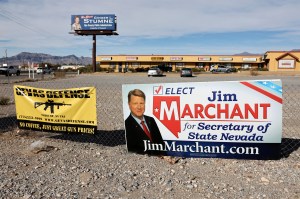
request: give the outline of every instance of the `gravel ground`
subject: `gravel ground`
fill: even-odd
[[[0,198],[21,198],[25,199],[36,198],[135,198],[143,199],[172,198],[258,198],[290,199],[300,198],[300,178],[300,150],[295,151],[286,158],[278,160],[246,160],[203,158],[190,158],[186,159],[140,155],[127,153],[125,145],[121,145],[112,147],[100,145],[95,143],[82,143],[59,139],[41,133],[16,130],[0,134],[1,145],[0,168]]]
[[[300,198],[300,163],[299,134],[292,134],[296,142],[293,149],[287,156],[277,160],[247,160],[204,158],[180,158],[160,157],[127,153],[124,138],[124,132],[121,121],[123,116],[117,118],[117,122],[111,122],[103,116],[98,129],[107,130],[114,130],[119,133],[118,137],[121,141],[109,144],[107,138],[99,138],[97,142],[90,142],[86,139],[73,139],[51,133],[35,132],[9,128],[0,133],[0,198],[6,199],[57,198],[124,198],[133,199],[184,198],[248,198],[295,199]],[[101,114],[108,115],[113,111],[118,111],[121,106],[105,107],[102,100],[98,104]],[[130,77],[122,77],[121,83],[145,83],[145,77],[134,80]],[[149,82],[176,82],[178,78],[148,78]],[[104,75],[97,83],[96,77],[89,77],[89,81],[95,82],[96,86],[103,81],[107,83],[112,80]],[[107,89],[106,93],[97,93],[97,96],[103,96],[105,101],[112,89]],[[111,99],[111,104],[121,100],[115,95]],[[48,83],[49,87],[61,85],[61,81],[53,84]],[[184,79],[184,81],[199,81],[198,77],[190,79]],[[202,76],[201,81],[206,81],[210,78]],[[232,80],[236,77],[227,76],[228,80]],[[291,77],[286,77],[286,82],[291,81]],[[2,117],[8,117],[12,114],[6,115],[2,113]],[[90,84],[86,79],[85,86]],[[259,77],[255,79],[263,79],[266,77]],[[121,90],[117,90],[118,96]]]

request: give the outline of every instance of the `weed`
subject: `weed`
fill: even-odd
[[[6,97],[0,97],[0,105],[8,105],[10,100],[10,98]]]

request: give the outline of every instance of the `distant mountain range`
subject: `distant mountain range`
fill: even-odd
[[[34,64],[41,63],[50,63],[54,65],[56,64],[65,65],[73,64],[74,65],[87,65],[92,64],[92,58],[88,57],[78,57],[74,55],[62,56],[54,56],[47,54],[39,53],[35,53],[23,52],[21,53],[11,57],[4,58],[0,58],[0,65],[7,62],[8,65],[26,65],[29,63],[36,63]]]
[[[233,55],[244,56],[248,56],[255,55],[253,56],[258,55],[263,55],[258,53],[256,54],[255,54],[247,52],[241,52],[243,53],[235,54]]]
[[[55,65],[57,64],[62,65],[71,65],[69,64],[76,65],[87,65],[92,64],[92,58],[90,57],[78,57],[74,55],[62,56],[54,56],[47,54],[39,53],[35,53],[23,52],[14,56],[5,58],[0,58],[0,65],[6,63],[9,65],[27,65],[28,63],[32,63],[36,64],[41,63],[49,63]],[[236,55],[258,55],[246,52],[241,52],[243,53],[235,54]]]

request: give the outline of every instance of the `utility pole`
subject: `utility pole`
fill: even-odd
[[[5,61],[6,63],[4,64],[7,64],[7,49],[5,49]]]
[[[94,33],[93,38],[93,47],[92,52],[93,50],[92,55],[92,60],[93,64],[92,62],[93,68],[93,72],[96,72],[97,68],[96,70],[96,36]]]

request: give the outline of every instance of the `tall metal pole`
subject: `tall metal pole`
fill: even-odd
[[[96,36],[94,33],[93,38],[93,47],[92,52],[93,50],[92,55],[92,60],[93,68],[93,72],[96,72]]]
[[[7,50],[6,48],[5,53],[6,57],[5,55],[5,61],[6,63],[4,64],[8,64],[7,61]]]

